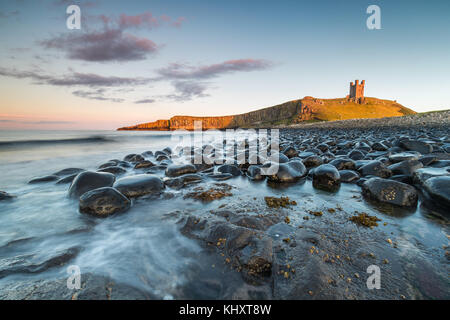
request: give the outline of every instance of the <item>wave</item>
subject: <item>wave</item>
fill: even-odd
[[[43,145],[62,144],[75,144],[96,143],[100,143],[113,142],[116,140],[102,136],[90,136],[92,137],[78,138],[59,139],[37,140],[28,140],[6,141],[0,141],[0,148],[16,147],[25,146],[39,146]]]

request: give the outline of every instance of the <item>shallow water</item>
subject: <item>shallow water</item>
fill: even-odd
[[[167,133],[148,132],[0,132],[0,189],[17,196],[14,201],[0,202],[0,292],[3,285],[20,280],[67,278],[67,265],[78,265],[83,273],[104,274],[118,282],[128,284],[149,292],[159,298],[173,299],[186,298],[218,298],[230,283],[239,283],[240,277],[221,266],[214,270],[211,265],[219,265],[221,259],[203,249],[200,243],[181,235],[177,222],[186,214],[207,218],[211,211],[221,208],[251,215],[275,212],[265,206],[264,196],[287,196],[299,204],[291,209],[282,210],[291,218],[291,226],[314,230],[339,239],[346,239],[352,232],[361,242],[360,247],[377,254],[378,259],[387,258],[392,261],[387,270],[420,298],[449,298],[448,263],[443,246],[448,245],[449,226],[446,220],[432,215],[420,205],[413,211],[390,211],[367,202],[360,196],[360,188],[353,184],[343,184],[337,193],[315,190],[307,179],[294,184],[274,187],[265,182],[252,182],[242,176],[224,182],[233,186],[233,197],[220,199],[207,204],[190,199],[183,199],[184,191],[167,190],[169,195],[156,199],[136,199],[127,213],[100,220],[79,214],[77,202],[66,197],[69,185],[57,185],[52,182],[35,185],[26,184],[34,177],[48,175],[65,168],[76,167],[93,170],[110,159],[121,159],[129,153],[141,153],[148,150],[156,151],[175,144]],[[383,219],[375,229],[361,229],[347,220],[356,211],[365,212]],[[290,231],[276,231],[268,231],[275,240],[288,236]],[[322,217],[312,217],[306,210],[318,210],[326,212]],[[394,250],[386,241],[391,238],[398,246]],[[327,208],[343,208],[333,213],[326,213]],[[220,284],[212,285],[206,279],[213,279]],[[51,263],[55,257],[63,260],[56,263]],[[426,272],[427,280],[423,280],[422,272]]]

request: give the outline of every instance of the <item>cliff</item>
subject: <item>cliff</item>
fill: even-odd
[[[117,130],[161,130],[165,131],[172,130],[194,130],[194,121],[202,121],[202,130],[215,129],[262,127],[268,127],[276,125],[290,125],[304,122],[327,121],[367,118],[376,118],[402,116],[416,113],[412,110],[407,108],[393,101],[366,97],[361,104],[349,98],[327,99],[320,99],[312,97],[306,97],[302,99],[291,101],[278,105],[243,114],[217,117],[207,117],[175,116],[168,120],[159,120],[155,122],[145,123],[127,127],[120,128]]]

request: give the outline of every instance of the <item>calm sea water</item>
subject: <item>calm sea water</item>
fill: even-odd
[[[132,208],[125,214],[101,220],[81,215],[78,211],[78,203],[67,197],[68,185],[58,185],[51,183],[32,185],[26,183],[33,178],[51,174],[65,168],[74,167],[92,170],[111,159],[121,159],[128,154],[159,150],[176,145],[167,132],[60,131],[0,131],[0,189],[17,196],[14,201],[0,202],[0,292],[3,286],[16,281],[65,278],[67,265],[43,267],[47,261],[74,251],[79,253],[67,264],[80,266],[82,272],[106,275],[118,282],[126,283],[150,292],[161,298],[200,298],[213,299],[218,297],[216,292],[210,290],[211,281],[218,281],[225,285],[239,278],[239,274],[224,275],[210,266],[217,263],[215,255],[206,254],[197,242],[181,235],[177,222],[183,212],[208,217],[210,210],[225,206],[239,210],[246,207],[250,212],[253,207],[265,208],[264,196],[288,196],[299,203],[296,216],[291,216],[292,223],[315,223],[312,227],[335,232],[325,218],[309,222],[302,219],[308,209],[322,210],[334,206],[344,207],[347,212],[360,211],[381,217],[386,224],[377,236],[381,238],[394,238],[398,244],[397,255],[391,258],[405,262],[409,269],[398,268],[396,276],[412,287],[419,286],[422,271],[436,279],[446,279],[449,270],[442,246],[448,243],[449,224],[430,217],[419,205],[417,210],[400,214],[385,212],[354,197],[360,195],[360,188],[354,184],[343,185],[335,195],[313,189],[309,180],[286,188],[274,188],[265,183],[253,183],[244,177],[235,178],[226,182],[233,185],[235,196],[205,204],[183,198],[180,191],[171,191],[175,196],[169,200],[164,198],[150,201],[143,199],[134,200]],[[360,245],[371,246],[370,250],[388,254],[385,240]],[[449,290],[448,278],[446,283],[441,280],[438,293],[425,293],[430,297],[445,297],[445,290]],[[343,215],[341,221],[347,221],[347,217]],[[255,209],[254,215],[263,212]],[[342,240],[348,235],[341,234]]]

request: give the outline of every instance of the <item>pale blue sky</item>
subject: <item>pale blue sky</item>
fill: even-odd
[[[0,88],[2,95],[0,102],[0,128],[90,128],[113,129],[120,126],[166,118],[176,115],[222,115],[242,113],[310,95],[322,98],[344,97],[348,90],[348,83],[356,79],[366,79],[366,96],[395,100],[417,111],[426,111],[449,108],[450,94],[450,1],[367,1],[363,0],[327,1],[170,1],[129,1],[0,0]],[[81,30],[67,30],[65,8],[70,4],[79,4],[83,18]],[[368,30],[366,26],[366,9],[371,3],[381,7],[382,30]],[[108,25],[103,24],[100,15],[108,17]],[[91,40],[95,34],[101,41]]]

